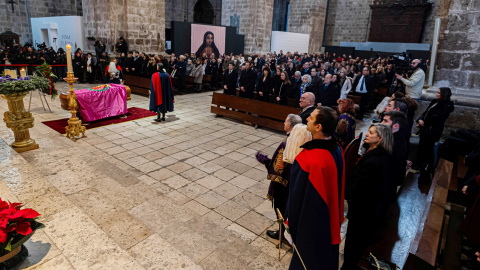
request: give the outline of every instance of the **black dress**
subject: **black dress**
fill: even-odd
[[[274,95],[275,95],[275,103],[282,105],[287,105],[288,95],[290,93],[291,89],[291,83],[289,84],[285,84],[284,81],[280,81],[275,87]],[[279,97],[281,101],[277,101],[276,98]]]
[[[273,79],[269,76],[265,77],[261,77],[258,83],[257,88],[257,93],[259,93],[262,92],[263,96],[262,96],[259,94],[258,94],[257,99],[265,102],[269,102],[270,100],[270,95],[273,94]]]
[[[439,141],[443,133],[445,122],[454,108],[454,103],[450,100],[446,101],[434,99],[431,102],[427,109],[418,119],[424,121],[424,126],[420,128],[420,139],[418,149],[418,154],[417,158],[420,170],[431,172],[433,167],[434,151],[435,143]]]
[[[387,151],[380,147],[369,151],[362,156],[357,163],[352,172],[352,176],[346,187],[345,196],[348,201],[348,218],[349,222],[346,237],[344,256],[344,264],[342,269],[356,269],[355,267],[362,255],[366,246],[376,239],[375,231],[378,225],[384,216],[392,199],[396,194],[389,194],[385,191],[391,178],[389,172],[390,156]]]
[[[74,74],[76,78],[78,78],[80,83],[84,83],[85,79],[84,80],[85,66],[85,62],[83,54],[75,54],[73,61],[74,65],[73,66],[74,70]]]

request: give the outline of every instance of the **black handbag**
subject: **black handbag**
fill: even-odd
[[[385,261],[370,253],[369,257],[367,260],[369,263],[373,268],[373,269],[382,270],[395,270],[400,269],[396,264],[389,262]]]

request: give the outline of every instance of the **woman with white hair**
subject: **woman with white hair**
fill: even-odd
[[[302,76],[302,82],[300,86],[300,95],[299,99],[305,92],[310,92],[315,93],[315,89],[314,88],[311,84],[312,80],[311,76],[307,74],[306,74]]]
[[[284,123],[284,129],[287,134],[287,136],[278,146],[271,159],[266,155],[260,152],[256,153],[256,158],[260,163],[264,164],[268,172],[267,179],[271,181],[267,194],[267,198],[272,201],[274,212],[278,208],[281,213],[285,215],[285,210],[288,197],[289,188],[290,170],[292,164],[298,150],[299,146],[297,146],[304,136],[305,133],[301,131],[301,127],[295,134],[299,133],[300,136],[295,135],[291,140],[290,139],[291,133],[296,127],[302,123],[300,116],[293,114],[289,114]],[[279,239],[279,231],[272,231],[270,230],[266,232],[266,235],[274,239]],[[291,141],[287,161],[285,161],[286,148],[287,144],[287,139]],[[284,227],[282,225],[282,232],[284,231]],[[284,238],[284,242],[288,243]]]
[[[288,137],[283,157],[283,161],[288,163],[293,164],[297,155],[299,154],[302,149],[301,146],[307,142],[312,140],[312,134],[307,130],[307,126],[303,124],[297,124],[290,133]]]

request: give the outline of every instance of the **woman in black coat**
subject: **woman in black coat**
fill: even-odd
[[[292,86],[292,85],[289,79],[287,71],[283,71],[280,76],[280,81],[275,87],[274,93],[275,97],[275,103],[278,104],[283,105],[287,105],[288,98],[288,94],[290,93]]]
[[[270,101],[270,96],[271,94],[272,96],[274,87],[270,69],[266,66],[263,70],[263,76],[258,80],[258,84],[256,88],[258,94],[257,99],[261,101],[268,102]]]
[[[344,254],[344,264],[342,269],[357,269],[356,266],[368,244],[375,239],[375,233],[377,226],[384,217],[390,203],[395,195],[387,191],[389,186],[389,181],[396,181],[389,174],[389,166],[391,154],[393,150],[393,135],[390,127],[383,124],[373,124],[368,130],[364,143],[369,145],[369,149],[358,161],[352,172],[351,177],[347,183],[346,188],[345,197],[348,202],[348,218],[349,222],[346,236],[346,240]]]
[[[426,111],[417,119],[417,127],[421,129],[419,134],[420,138],[418,149],[417,161],[420,169],[420,180],[424,182],[429,182],[431,179],[431,174],[433,170],[434,152],[435,143],[439,141],[443,132],[445,123],[450,114],[454,109],[454,103],[450,100],[451,94],[450,88],[446,87],[442,87],[437,90],[436,99],[432,100]]]

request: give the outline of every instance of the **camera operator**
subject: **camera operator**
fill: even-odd
[[[425,72],[422,70],[421,65],[422,61],[418,59],[414,59],[410,65],[411,70],[413,71],[412,75],[408,78],[404,78],[402,75],[396,74],[395,75],[397,79],[402,81],[406,86],[405,93],[406,91],[406,96],[416,99],[420,99],[425,80]]]

